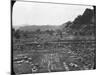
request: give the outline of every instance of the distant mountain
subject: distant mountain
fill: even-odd
[[[96,13],[95,9],[96,11],[95,7],[94,9],[86,9],[82,15],[78,15],[72,23],[71,22],[67,23],[65,23],[65,29],[69,30],[70,32],[76,35],[78,34],[79,36],[79,34],[82,35],[95,35],[96,33],[95,34],[96,30],[95,32],[96,28],[95,30],[96,26],[96,22],[95,19],[96,15],[95,11]],[[68,26],[68,24],[69,24],[69,25]]]
[[[61,29],[61,27],[60,26],[48,25],[36,26],[38,25],[32,25],[30,26],[22,26],[18,28],[19,30],[26,31],[37,31],[35,30],[40,29],[42,31],[48,30],[52,30]]]

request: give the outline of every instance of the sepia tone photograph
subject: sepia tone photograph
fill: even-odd
[[[96,68],[96,6],[92,5],[71,4],[67,3],[62,3],[42,2],[36,1],[20,0],[11,0],[11,32],[12,36],[11,41],[11,48],[12,46],[11,53],[11,75],[28,74],[42,73],[59,72],[74,71],[91,70],[95,70]]]

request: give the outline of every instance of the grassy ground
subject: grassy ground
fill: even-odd
[[[14,69],[15,73],[21,74],[32,73],[50,72],[67,71],[84,70],[89,70],[94,69],[95,63],[95,40],[94,42],[92,41],[72,41],[68,42],[64,42],[64,43],[62,42],[54,44],[56,43],[49,43],[46,45],[43,46],[47,46],[43,48],[42,46],[42,49],[37,47],[37,49],[21,51],[15,50],[17,51],[12,51],[14,52],[13,55],[14,55],[13,60],[14,61],[13,64]]]

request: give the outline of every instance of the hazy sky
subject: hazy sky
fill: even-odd
[[[12,21],[14,26],[18,26],[29,25],[60,25],[68,21],[72,21],[79,15],[83,14],[83,12],[84,12],[86,8],[92,8],[92,6],[87,6],[71,5],[67,5],[57,4],[41,3],[25,2],[18,2],[20,1],[16,2],[14,5],[13,12],[13,21]]]

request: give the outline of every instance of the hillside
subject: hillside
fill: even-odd
[[[19,30],[26,31],[37,31],[35,30],[40,29],[42,31],[49,30],[53,30],[60,29],[60,26],[48,25],[42,25],[40,26],[33,25],[29,26],[23,26],[19,27]]]
[[[96,28],[95,30],[96,26],[95,16],[96,16],[95,12],[95,8],[93,9],[86,9],[83,14],[84,15],[81,15],[77,16],[73,22],[68,25],[68,23],[64,23],[66,24],[65,29],[67,29],[68,33],[70,33],[76,35],[87,35],[85,36],[90,35],[95,35],[96,33],[95,34],[96,30],[95,32]],[[69,31],[68,32],[68,30],[69,30]]]

